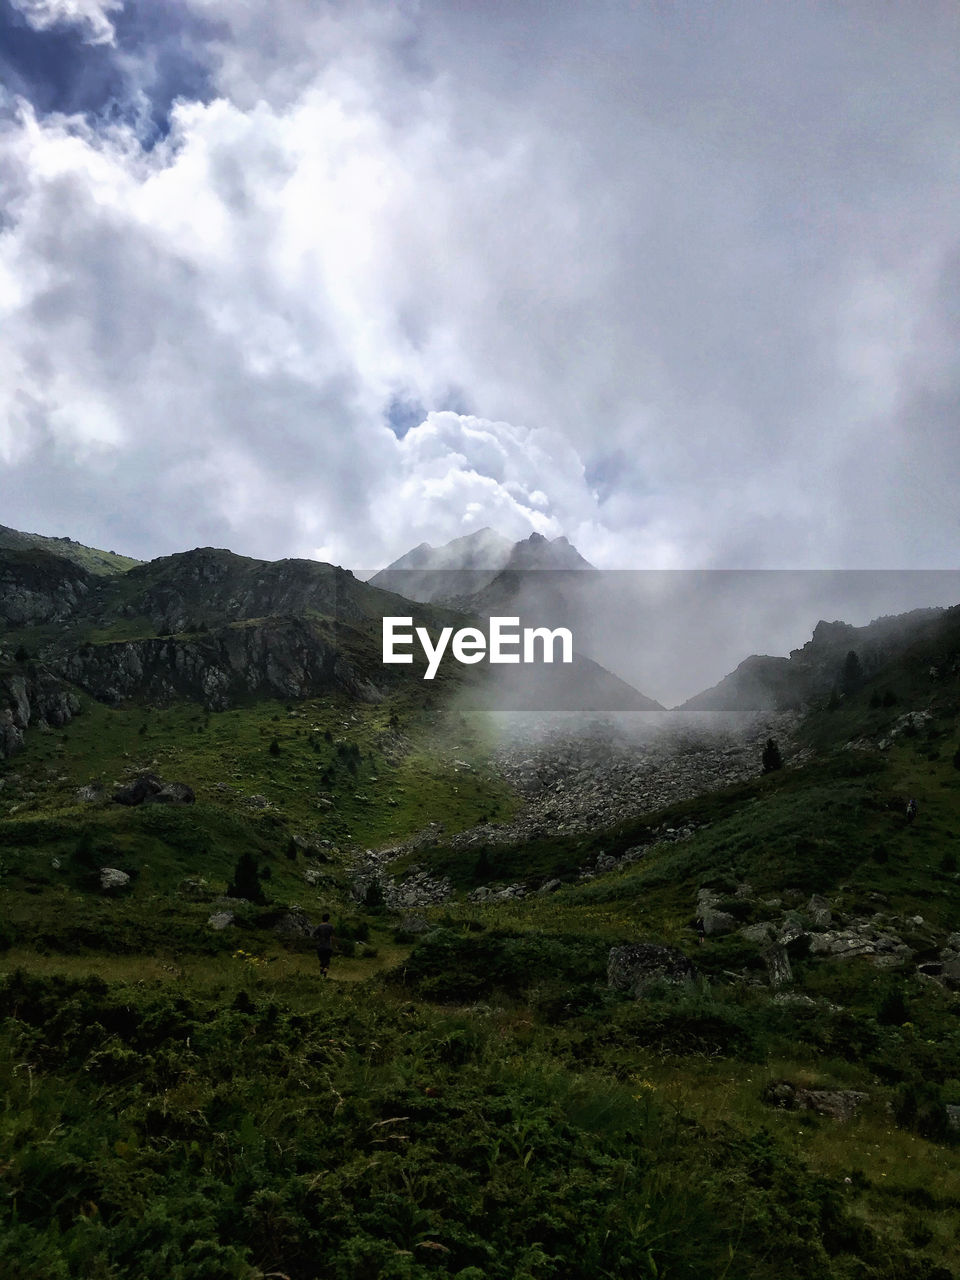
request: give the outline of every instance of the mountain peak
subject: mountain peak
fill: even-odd
[[[396,592],[411,599],[427,602],[470,596],[488,586],[502,570],[579,569],[592,567],[564,537],[549,539],[539,532],[532,532],[523,540],[513,542],[490,527],[484,527],[437,547],[424,543],[404,554],[369,580],[371,585]]]

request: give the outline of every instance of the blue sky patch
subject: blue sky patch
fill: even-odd
[[[111,16],[116,33],[116,46],[85,43],[83,26],[63,24],[41,31],[32,30],[23,15],[6,0],[0,0],[0,79],[8,93],[26,98],[40,115],[56,112],[84,115],[109,122],[126,121],[136,126],[145,145],[152,145],[168,131],[171,106],[177,97],[208,102],[215,95],[211,75],[211,40],[220,33],[215,25],[188,13],[176,0],[166,0],[162,6],[148,0],[131,0]]]

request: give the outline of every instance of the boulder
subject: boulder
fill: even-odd
[[[296,905],[292,905],[274,922],[273,931],[280,936],[286,938],[299,938],[310,937],[313,931],[313,927],[304,909]]]
[[[330,842],[321,840],[319,838],[300,833],[295,833],[290,837],[297,852],[320,862],[326,863],[331,860],[324,846],[329,847]]]
[[[235,917],[232,911],[222,911],[214,913],[209,917],[207,922],[209,927],[216,931],[220,931],[234,924]]]
[[[807,912],[813,925],[819,928],[829,928],[832,923],[832,912],[828,901],[822,896],[815,894],[809,899],[807,906]]]
[[[840,1089],[831,1090],[809,1089],[784,1080],[770,1082],[762,1092],[761,1097],[764,1102],[782,1109],[791,1110],[811,1111],[838,1121],[847,1121],[852,1119],[861,1103],[868,1098],[868,1094],[860,1091]]]
[[[717,936],[731,933],[737,930],[738,922],[733,915],[707,906],[701,911],[705,936]]]
[[[764,958],[771,987],[775,990],[792,982],[793,978],[791,964],[785,947],[781,945],[773,945],[764,952]]]
[[[739,931],[740,935],[748,941],[763,945],[772,941],[774,934],[774,927],[771,922],[760,922],[755,924],[743,926]]]
[[[155,794],[161,790],[164,784],[158,776],[152,773],[144,773],[127,786],[119,789],[112,796],[112,801],[128,806],[136,806],[142,804],[147,797]]]
[[[187,805],[195,803],[196,798],[193,790],[188,784],[181,782],[171,782],[163,784],[159,790],[144,797],[143,803]]]
[[[678,983],[693,977],[696,972],[695,967],[686,955],[677,948],[651,943],[634,943],[611,948],[608,960],[608,986],[614,990],[627,991],[639,997],[647,987],[659,981]]]
[[[119,890],[129,885],[131,879],[130,875],[117,868],[107,867],[101,867],[99,873],[101,890],[110,891]]]

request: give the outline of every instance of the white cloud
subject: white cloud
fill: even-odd
[[[950,563],[958,531],[944,487],[960,461],[951,408],[957,385],[949,284],[957,250],[956,72],[940,55],[953,20],[939,6],[927,26],[831,17],[773,4],[758,27],[730,11],[710,29],[678,29],[655,8],[611,6],[507,6],[496,23],[465,6],[191,0],[194,10],[218,24],[210,55],[218,98],[175,105],[169,137],[145,151],[133,129],[21,112],[0,122],[6,227],[0,241],[0,455],[14,499],[4,521],[116,544],[147,556],[210,540],[263,556],[313,553],[372,568],[423,539],[438,542],[487,524],[513,535],[566,533],[596,564],[641,566]],[[425,406],[425,420],[398,441],[384,423],[393,397]],[[116,6],[60,2],[30,9],[79,15],[94,37]]]
[[[13,7],[23,14],[30,26],[36,30],[46,30],[58,25],[69,25],[83,28],[85,42],[91,44],[114,44],[116,32],[109,15],[123,9],[123,0],[9,0]]]

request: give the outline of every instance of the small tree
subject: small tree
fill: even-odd
[[[16,662],[21,663],[29,661],[30,655],[24,645],[20,644],[15,651],[14,658]]]
[[[783,765],[782,756],[777,743],[773,738],[769,738],[764,747],[762,755],[762,768],[764,774],[781,769]]]
[[[265,903],[266,899],[261,883],[256,860],[250,852],[244,852],[239,857],[236,864],[233,879],[227,889],[227,896],[244,899],[261,905]]]
[[[278,756],[281,752],[280,744],[278,740],[275,736],[271,741],[268,750],[272,756]]]
[[[856,691],[863,682],[863,671],[861,662],[856,652],[851,649],[846,656],[842,672],[841,687],[844,693],[849,694]]]
[[[376,880],[371,880],[367,885],[364,896],[364,905],[367,910],[374,911],[381,911],[385,906],[385,897],[382,885]]]

